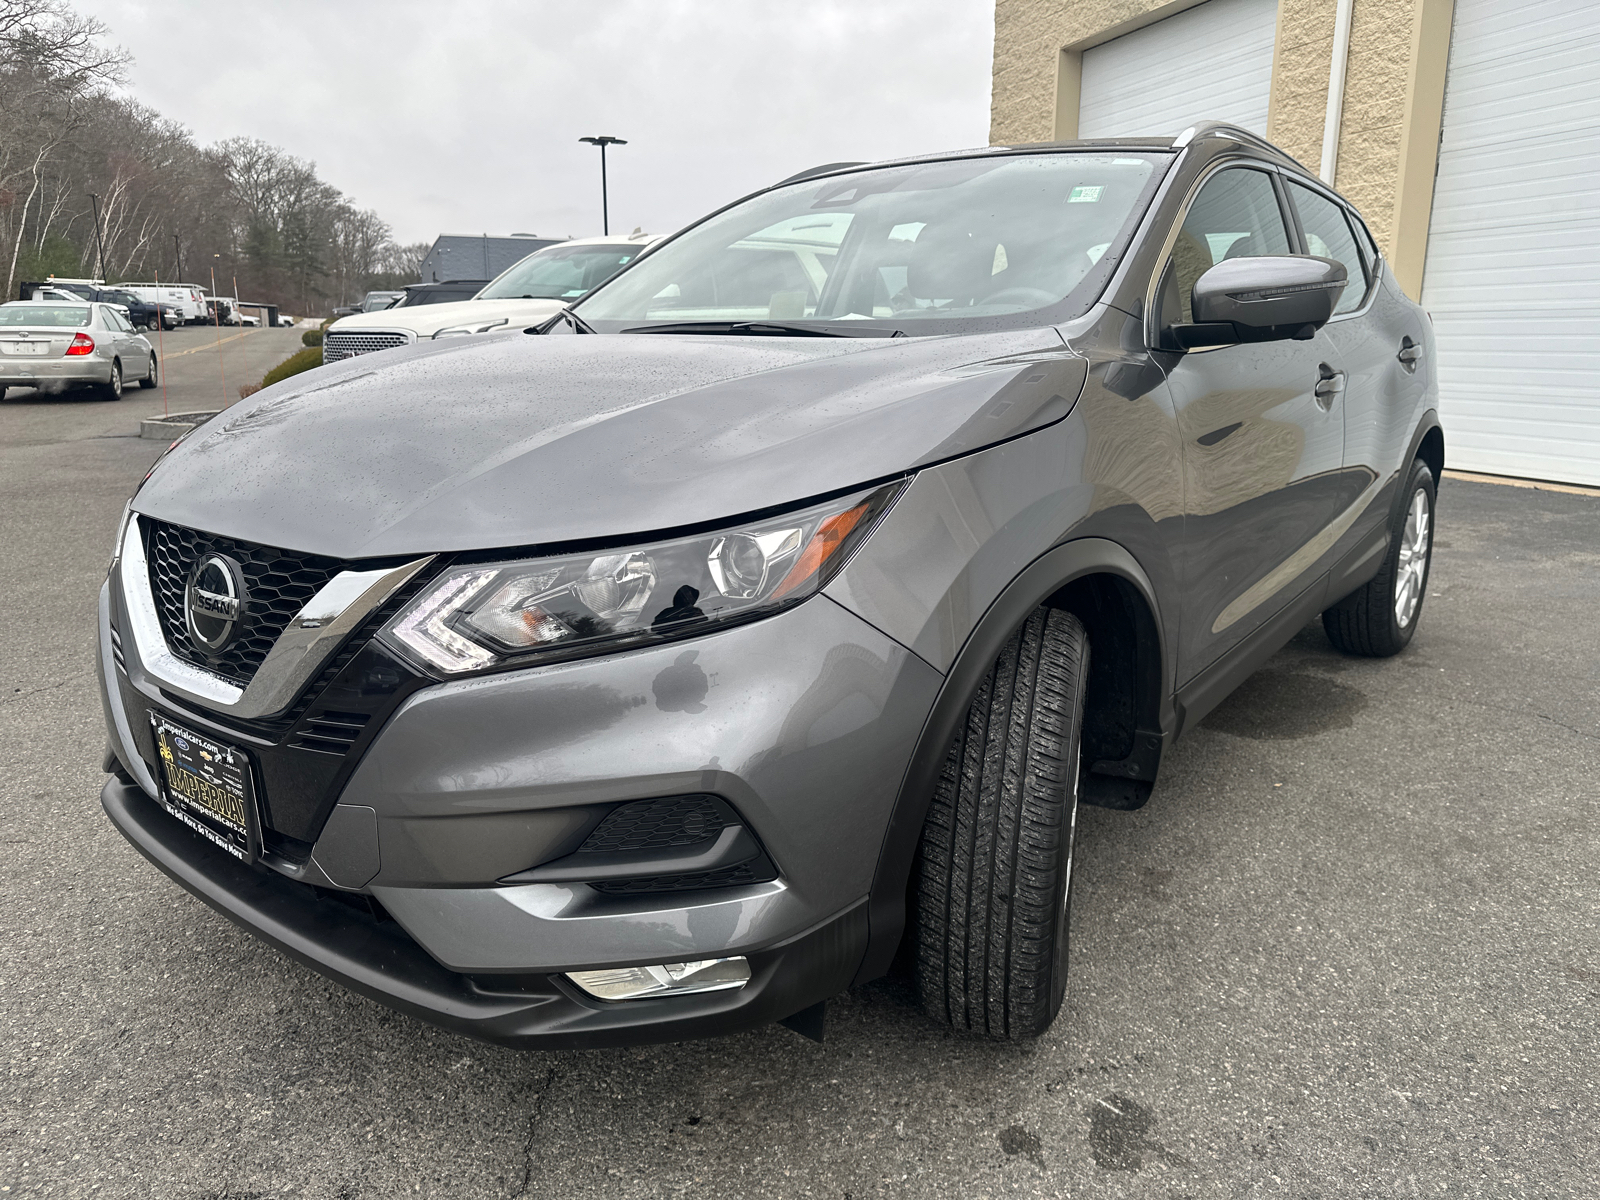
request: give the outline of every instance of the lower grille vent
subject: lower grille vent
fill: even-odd
[[[321,753],[343,756],[358,739],[371,718],[369,714],[324,711],[308,719],[291,743],[294,747]]]
[[[710,795],[689,795],[624,804],[608,814],[579,847],[577,853],[601,853],[655,849],[692,845],[715,837],[725,825],[737,820]]]
[[[116,666],[126,674],[125,658],[120,635],[115,626],[111,626],[110,631],[112,654]]]

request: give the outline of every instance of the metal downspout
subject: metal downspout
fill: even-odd
[[[1333,187],[1336,170],[1354,0],[1338,0],[1336,14],[1319,176],[1325,184]]]

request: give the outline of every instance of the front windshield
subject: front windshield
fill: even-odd
[[[635,244],[556,245],[535,252],[509,269],[479,292],[475,299],[512,299],[516,298],[567,299],[581,297],[641,255],[643,246]]]
[[[864,171],[781,187],[718,214],[658,250],[574,310],[593,327],[610,331],[648,323],[813,322],[883,322],[909,333],[952,332],[959,324],[1050,308],[1067,298],[1141,211],[1165,156],[1156,154],[1067,152],[1024,156],[982,157]]]
[[[34,305],[7,305],[0,306],[0,326],[24,326],[87,327],[90,321],[90,308],[77,306],[49,307]]]

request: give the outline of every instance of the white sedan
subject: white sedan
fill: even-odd
[[[0,399],[9,387],[25,386],[58,392],[69,387],[88,386],[105,399],[121,400],[125,381],[137,381],[145,388],[155,388],[159,379],[158,356],[148,340],[131,325],[118,306],[98,302],[43,300],[0,303]]]
[[[545,321],[640,257],[659,237],[638,233],[631,235],[571,240],[547,246],[525,257],[482,288],[472,299],[438,304],[399,305],[381,311],[352,314],[330,324],[322,341],[324,364],[352,356],[450,336],[515,331]]]

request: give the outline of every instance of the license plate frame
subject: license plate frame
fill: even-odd
[[[257,806],[252,764],[248,755],[240,748],[199,733],[153,709],[149,713],[158,759],[159,803],[172,816],[243,863],[253,863],[261,853],[261,825]]]
[[[12,342],[5,345],[4,351],[7,356],[24,357],[43,357],[48,355],[50,348],[49,343],[43,342],[32,343],[28,342]]]

